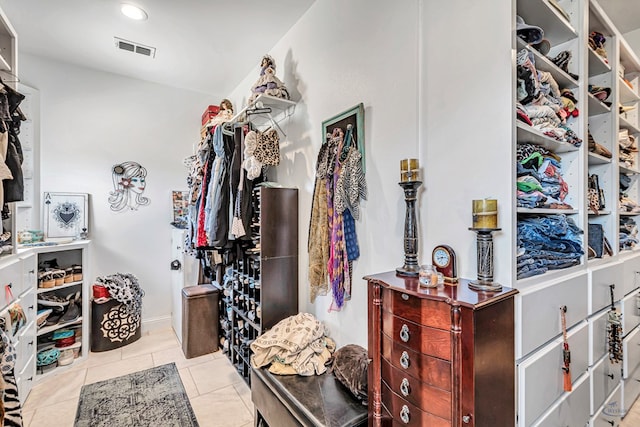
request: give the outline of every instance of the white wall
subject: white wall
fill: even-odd
[[[53,61],[20,53],[21,81],[41,91],[41,191],[87,192],[91,195],[90,214],[90,237],[92,241],[91,277],[128,271],[137,275],[146,294],[143,300],[143,322],[167,316],[171,313],[170,281],[171,191],[185,189],[187,171],[182,165],[182,159],[192,153],[193,144],[199,140],[200,117],[205,106],[218,101],[205,94],[192,92]],[[112,188],[111,166],[127,160],[138,162],[148,170],[145,194],[151,201],[150,205],[141,207],[136,211],[111,212],[107,199]]]
[[[623,36],[625,40],[629,43],[630,46],[636,54],[636,55],[640,57],[640,29],[639,29],[624,34]]]
[[[276,60],[278,73],[298,102],[294,116],[284,123],[288,137],[283,149],[284,158],[276,173],[280,183],[300,188],[300,310],[311,312],[328,325],[338,344],[356,343],[367,346],[367,302],[365,275],[392,270],[403,264],[404,197],[399,185],[399,160],[419,156],[426,180],[419,199],[420,261],[430,264],[431,250],[438,243],[449,243],[461,254],[461,276],[475,278],[475,235],[467,229],[471,224],[471,202],[473,198],[495,197],[505,206],[510,205],[512,101],[511,18],[510,2],[492,0],[493,8],[482,2],[456,0],[448,2],[406,1],[401,3],[325,0],[316,3],[270,53]],[[355,264],[352,297],[341,312],[327,312],[331,297],[319,297],[314,304],[309,303],[307,237],[316,158],[321,142],[321,121],[358,103],[365,104],[366,174],[370,195],[357,226],[361,257]],[[497,280],[510,281],[511,238],[497,238],[496,252],[508,262],[496,267]],[[245,101],[258,73],[257,67],[230,95],[239,108]],[[510,210],[505,209],[499,223],[508,229],[512,224]],[[492,169],[493,161],[500,165],[501,174]]]
[[[399,185],[399,159],[418,156],[417,123],[418,80],[417,55],[418,1],[406,1],[401,4],[385,2],[318,0],[270,53],[276,61],[277,75],[283,80],[298,103],[294,115],[282,124],[287,137],[282,149],[283,159],[277,171],[277,180],[285,185],[299,188],[299,245],[300,249],[299,310],[312,313],[329,327],[331,335],[339,344],[356,343],[367,347],[367,290],[363,275],[391,270],[403,263],[404,200]],[[317,154],[321,145],[321,122],[359,103],[363,101],[365,108],[366,173],[369,196],[362,209],[362,218],[356,224],[361,253],[360,259],[354,263],[352,298],[339,313],[327,312],[331,296],[319,296],[314,304],[309,303],[307,239]],[[257,57],[255,68],[229,97],[238,108],[246,100],[259,73]]]

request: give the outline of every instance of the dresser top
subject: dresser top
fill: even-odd
[[[519,292],[515,289],[509,288],[503,286],[501,291],[497,292],[481,292],[470,289],[468,285],[471,280],[461,278],[456,286],[451,286],[447,284],[439,286],[435,288],[420,287],[418,277],[405,277],[397,276],[394,271],[377,274],[364,276],[364,279],[390,289],[402,292],[422,298],[434,300],[439,300],[453,305],[457,304],[475,309],[490,305],[513,296]]]

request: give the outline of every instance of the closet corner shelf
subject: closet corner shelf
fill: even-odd
[[[79,285],[82,285],[83,281],[76,281],[74,282],[67,283],[65,284],[60,286],[56,286],[51,288],[38,288],[37,290],[37,294],[40,294],[58,290],[67,288]]]
[[[633,103],[640,101],[640,96],[631,89],[621,77],[619,77],[619,84],[618,82],[620,88],[619,93],[619,98],[620,103],[625,104]]]
[[[592,116],[611,112],[611,108],[605,104],[593,95],[590,93],[588,93],[588,110],[589,116]]]
[[[577,214],[579,211],[575,209],[552,209],[536,208],[532,209],[519,207],[516,212],[519,214],[566,214],[568,215],[573,214]]]
[[[251,108],[271,108],[272,112],[271,114],[274,119],[279,115],[286,112],[288,116],[292,115],[294,111],[293,111],[297,103],[294,101],[275,97],[263,94],[262,94],[257,97],[255,101],[241,109],[231,120],[231,123],[236,123],[242,120],[247,110]]]
[[[565,142],[558,141],[545,135],[537,129],[536,129],[521,121],[517,121],[517,137],[518,143],[531,143],[540,146],[556,153],[578,151],[579,148]]]
[[[0,70],[4,71],[11,72],[12,68],[11,67],[4,57],[1,54],[0,56]]]
[[[517,13],[524,19],[527,24],[532,25],[544,26],[545,37],[549,40],[552,46],[555,46],[578,37],[578,34],[574,27],[568,22],[564,16],[551,5],[548,0],[517,0]]]
[[[596,258],[588,259],[587,262],[588,266],[592,268],[598,266],[605,264],[609,262],[613,259],[611,256],[604,256],[600,258]]]
[[[567,277],[571,275],[580,271],[584,270],[585,266],[583,262],[581,264],[563,269],[553,270],[549,270],[545,273],[538,275],[521,279],[516,279],[516,285],[512,288],[517,288],[522,292],[522,288],[538,285],[542,283],[548,283],[553,280],[562,277]]]
[[[619,171],[622,173],[629,175],[636,175],[640,174],[640,171],[639,171],[635,169],[628,168],[621,165],[619,167]]]
[[[619,212],[620,217],[621,216],[625,216],[629,217],[638,216],[640,215],[640,213],[626,212]]]
[[[620,56],[619,54],[621,64],[622,64],[627,72],[632,71],[636,71],[640,70],[640,60],[625,38],[619,38],[620,44]]]
[[[590,47],[588,47],[589,67],[589,75],[592,76],[603,74],[611,71],[611,66],[599,55]]]
[[[551,73],[558,84],[562,88],[574,89],[578,87],[578,82],[567,73],[556,65],[547,57],[534,48],[533,48],[518,37],[518,43],[519,49],[524,48],[533,53],[535,60],[535,67],[539,70]]]
[[[628,121],[621,115],[619,117],[619,126],[622,128],[628,129],[632,134],[636,134],[640,133],[640,129],[635,125]]]
[[[596,217],[604,215],[610,215],[611,213],[611,211],[607,210],[601,210],[596,213],[592,211],[588,211],[588,215],[594,217]]]
[[[59,324],[53,325],[40,329],[36,332],[38,337],[62,328],[68,327],[80,324],[82,323],[83,318],[82,316],[72,322],[70,322],[63,324]]]
[[[608,164],[612,163],[612,159],[610,158],[605,157],[596,153],[590,152],[588,154],[588,164],[591,165]]]

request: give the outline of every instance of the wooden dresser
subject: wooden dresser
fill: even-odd
[[[432,289],[418,287],[418,278],[397,277],[394,271],[365,277],[368,282],[368,346],[371,363],[369,369],[369,426],[475,427],[514,427],[515,420],[514,296],[518,290],[505,288],[500,292],[484,293],[468,289],[468,280],[461,279],[458,286],[441,286]]]

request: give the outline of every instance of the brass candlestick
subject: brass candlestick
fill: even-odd
[[[494,292],[499,291],[503,288],[500,284],[493,282],[494,265],[493,262],[493,241],[492,232],[502,230],[499,228],[478,228],[472,227],[468,229],[476,232],[477,238],[477,280],[469,283],[469,288],[477,291]]]

